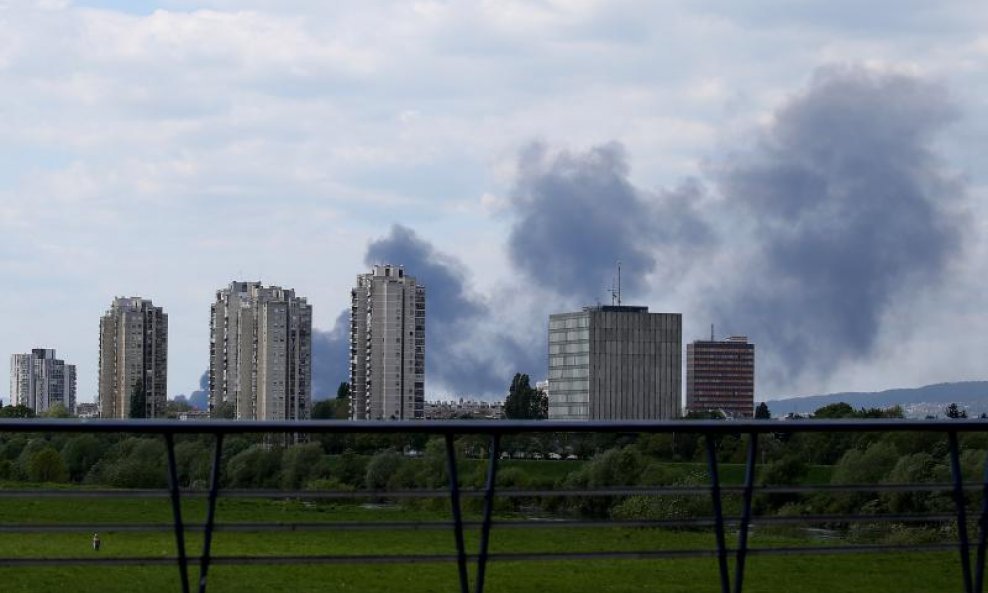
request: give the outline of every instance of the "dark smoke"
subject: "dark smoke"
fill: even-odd
[[[452,391],[441,395],[478,396],[505,392],[516,370],[538,373],[545,367],[544,351],[532,352],[522,347],[512,337],[491,329],[492,315],[486,304],[468,292],[463,266],[454,258],[438,251],[407,227],[395,224],[386,237],[373,241],[368,247],[365,259],[368,270],[375,264],[387,263],[404,266],[406,272],[426,288],[426,379],[428,396],[438,395],[436,386],[440,385]],[[342,311],[331,331],[313,330],[313,395],[316,400],[335,396],[339,383],[348,380],[349,311]]]
[[[200,376],[199,389],[194,391],[187,396],[183,394],[176,395],[173,399],[177,402],[187,403],[194,408],[200,410],[204,410],[208,409],[209,390],[209,372],[208,369]]]
[[[894,298],[937,283],[948,259],[959,247],[957,226],[947,209],[964,192],[947,174],[930,147],[935,134],[954,117],[953,110],[942,87],[907,76],[871,73],[857,68],[819,71],[807,91],[779,109],[756,150],[720,170],[716,176],[730,213],[750,225],[758,256],[737,274],[737,287],[715,305],[722,323],[746,328],[785,364],[778,374],[782,379],[810,368],[821,373],[834,369],[843,359],[871,354],[883,314]]]
[[[505,367],[513,370],[517,364],[533,360],[532,353],[527,353],[509,336],[487,330],[484,326],[491,319],[491,312],[485,303],[468,293],[464,268],[457,260],[436,250],[407,227],[395,224],[387,237],[370,243],[365,259],[366,265],[389,263],[404,266],[405,271],[426,287],[426,384],[435,382],[458,391],[451,395],[474,395],[505,392],[511,379]]]
[[[337,317],[332,329],[327,331],[313,329],[312,336],[312,394],[314,400],[320,400],[336,397],[337,390],[341,382],[349,381],[349,335],[350,329],[349,310],[344,310]]]
[[[587,305],[604,297],[614,275],[617,260],[634,273],[625,276],[623,287],[631,298],[644,291],[646,274],[654,272],[660,263],[664,275],[673,270],[667,266],[683,258],[675,258],[711,241],[712,234],[693,208],[703,192],[698,184],[688,183],[678,190],[653,195],[636,188],[629,182],[625,151],[620,144],[610,143],[581,154],[563,152],[551,157],[543,145],[533,144],[520,153],[519,175],[511,202],[517,220],[511,232],[509,250],[511,261],[542,285]]]

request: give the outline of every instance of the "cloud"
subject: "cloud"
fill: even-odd
[[[832,68],[818,71],[807,90],[780,107],[754,150],[737,155],[714,173],[730,216],[745,222],[749,234],[743,240],[754,245],[753,256],[742,263],[713,307],[722,323],[746,328],[780,361],[774,375],[785,380],[807,370],[824,375],[849,359],[872,355],[883,316],[894,301],[940,283],[947,263],[960,247],[963,227],[951,213],[966,192],[936,156],[932,141],[956,113],[942,86],[912,76],[854,68]]]
[[[617,260],[633,273],[626,275],[622,286],[630,296],[642,295],[646,289],[645,275],[652,273],[667,277],[683,254],[709,245],[714,236],[694,208],[702,196],[703,188],[695,182],[688,182],[678,189],[654,194],[635,188],[628,179],[628,165],[624,148],[618,142],[595,147],[584,153],[561,152],[552,156],[544,145],[533,144],[521,151],[518,162],[518,176],[512,202],[515,221],[510,234],[509,249],[511,260],[534,281],[588,304],[600,299],[613,278]]]

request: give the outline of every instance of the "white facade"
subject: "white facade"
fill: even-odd
[[[294,291],[276,286],[264,287],[258,282],[232,282],[230,286],[218,291],[211,309],[210,410],[214,414],[222,403],[234,404],[236,419],[259,420],[296,420],[309,418],[311,406],[311,336],[312,310],[306,299],[295,295]]]
[[[425,308],[425,288],[417,283],[414,277],[406,275],[403,268],[390,265],[376,265],[371,273],[359,275],[355,287],[351,292],[350,380],[351,388],[351,419],[393,419],[397,420],[420,419],[424,417]]]
[[[55,349],[33,349],[31,353],[11,355],[10,376],[10,392],[11,404],[27,406],[39,414],[46,412],[54,405],[60,404],[70,413],[74,412],[76,393],[76,367],[56,358]]]

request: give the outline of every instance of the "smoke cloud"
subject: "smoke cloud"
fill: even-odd
[[[710,230],[694,209],[704,191],[698,184],[690,181],[677,190],[654,194],[637,189],[629,182],[626,152],[619,143],[610,143],[581,154],[564,151],[552,156],[542,144],[532,144],[521,152],[518,163],[518,180],[511,200],[516,220],[510,235],[509,250],[511,261],[539,283],[559,293],[575,297],[583,304],[591,304],[605,294],[614,275],[617,260],[635,273],[628,275],[622,286],[630,296],[640,295],[646,288],[646,275],[660,268],[664,276],[671,274],[684,254],[709,243],[713,239]]]
[[[344,310],[337,316],[333,328],[327,331],[313,329],[312,336],[312,392],[314,401],[335,397],[340,383],[349,381],[349,337],[350,329],[349,310]]]
[[[779,109],[757,148],[714,173],[730,215],[744,221],[757,254],[735,276],[735,285],[714,307],[723,324],[750,328],[749,332],[784,363],[776,371],[781,378],[797,375],[811,364],[816,372],[828,372],[846,358],[871,354],[884,312],[894,299],[938,282],[949,257],[958,250],[960,225],[948,212],[964,192],[936,157],[931,146],[935,136],[955,115],[943,87],[912,77],[854,69],[831,69],[818,72],[807,90]]]
[[[365,265],[390,263],[404,266],[405,271],[426,287],[426,383],[436,382],[459,395],[471,395],[506,391],[515,363],[532,359],[515,340],[491,327],[493,316],[485,302],[468,292],[466,274],[461,263],[454,258],[438,251],[409,228],[394,224],[388,236],[370,244],[365,259]]]
[[[388,235],[371,243],[366,251],[365,264],[369,268],[375,264],[387,263],[404,266],[405,270],[426,288],[426,378],[428,395],[438,395],[436,385],[449,390],[449,395],[480,395],[504,392],[516,369],[529,368],[535,372],[544,367],[544,352],[533,353],[499,330],[491,311],[481,298],[470,294],[467,285],[468,280],[462,264],[454,258],[437,250],[410,229],[401,225],[394,225]],[[332,331],[313,330],[313,392],[315,400],[333,397],[340,382],[349,380],[349,311],[345,310],[339,314]],[[517,364],[530,365],[515,368]]]

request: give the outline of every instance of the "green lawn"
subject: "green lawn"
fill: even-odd
[[[751,557],[745,591],[768,592],[898,591],[962,591],[957,556],[946,552],[844,556]],[[541,593],[555,591],[598,593],[636,591],[718,591],[716,560],[702,559],[491,562],[487,591]],[[313,591],[408,592],[451,591],[457,588],[455,565],[439,563],[379,565],[216,565],[211,569],[210,591]],[[213,551],[216,556],[257,555],[451,554],[456,550],[449,530],[336,531],[258,532],[216,532]],[[492,535],[491,552],[526,552],[693,549],[714,547],[712,532],[621,528],[541,528],[497,530]],[[0,590],[7,592],[145,592],[178,590],[178,569],[171,567],[68,566],[0,569]],[[114,498],[25,500],[11,498],[0,503],[0,523],[171,522],[169,499]],[[295,501],[221,499],[216,519],[222,523],[253,522],[422,521],[448,521],[448,513],[437,510],[410,510],[397,507],[370,508],[336,504],[306,504]],[[0,537],[0,558],[91,556],[90,533],[9,534]],[[103,530],[101,556],[137,556],[170,557],[176,552],[172,532],[133,533]],[[813,545],[802,536],[769,535],[755,531],[750,542],[753,547]],[[189,522],[203,521],[204,500],[187,500],[184,511]],[[199,554],[202,534],[188,533],[189,555]],[[468,552],[477,550],[477,535],[473,529],[467,533]]]

